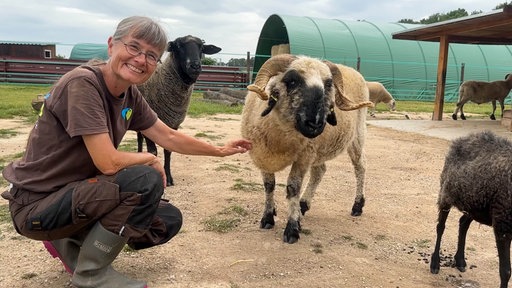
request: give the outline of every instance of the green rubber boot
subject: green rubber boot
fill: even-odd
[[[55,258],[59,258],[68,273],[72,275],[76,267],[77,260],[82,242],[81,240],[70,238],[64,238],[56,240],[48,241],[43,241],[43,243],[48,252]]]
[[[78,288],[87,288],[91,287],[100,288],[111,288],[115,287],[132,288],[146,288],[147,286],[145,282],[130,279],[113,269],[110,265],[122,250],[128,239],[124,237],[115,234],[107,230],[98,222],[93,227],[84,240],[79,254],[77,264],[72,279],[72,284]]]

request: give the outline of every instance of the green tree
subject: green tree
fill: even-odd
[[[402,19],[398,21],[399,23],[416,24],[430,24],[448,20],[455,19],[463,17],[470,15],[466,10],[462,8],[458,8],[457,10],[453,10],[447,13],[437,13],[433,14],[426,18],[424,18],[418,21],[414,21],[413,19],[405,18],[407,19]],[[474,11],[470,13],[473,15],[482,13],[482,11]],[[502,4],[499,5],[505,5],[506,3]]]
[[[201,60],[201,64],[204,65],[215,65],[217,64],[217,60],[213,58],[209,57],[205,57]]]

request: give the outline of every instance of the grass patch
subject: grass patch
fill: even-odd
[[[38,94],[46,94],[50,89],[51,85],[25,85],[3,84],[0,87],[0,119],[10,119],[18,117],[22,117],[27,118],[30,123],[34,123],[37,118],[37,112],[32,108],[31,103],[32,99],[36,99]]]
[[[19,133],[12,129],[0,129],[0,138],[4,139],[13,137],[17,135]]]
[[[363,250],[367,250],[368,248],[369,247],[365,244],[361,242],[357,241],[355,244],[356,247]]]
[[[242,218],[248,215],[248,212],[242,207],[238,205],[233,205],[226,208],[217,214],[201,222],[205,226],[205,230],[220,233],[226,233],[231,231],[238,226]]]
[[[237,173],[241,171],[239,166],[238,166],[231,164],[221,164],[220,166],[215,168],[214,170],[217,171],[228,171],[233,173]]]
[[[249,192],[256,191],[260,191],[263,189],[263,185],[258,183],[250,182],[246,182],[242,179],[235,179],[235,183],[231,188],[231,190],[242,191]]]
[[[225,105],[217,103],[213,103],[209,102],[203,100],[202,92],[194,92],[191,97],[191,100],[187,115],[191,117],[200,117],[208,115],[223,114],[241,114],[243,107],[242,105],[232,106]]]
[[[430,245],[431,240],[427,239],[417,239],[413,240],[413,245],[419,248],[428,248]]]
[[[9,223],[12,221],[11,218],[9,210],[8,204],[3,204],[5,205],[0,205],[0,224]]]
[[[21,276],[22,279],[31,279],[37,277],[38,274],[37,273],[29,272],[31,273],[26,273]]]
[[[217,140],[222,138],[221,136],[213,135],[206,134],[210,132],[210,133],[213,131],[208,131],[206,132],[199,132],[194,135],[195,137],[200,138],[206,138],[210,140]]]
[[[118,148],[119,151],[132,152],[137,151],[138,147],[137,139],[126,139],[122,141]]]

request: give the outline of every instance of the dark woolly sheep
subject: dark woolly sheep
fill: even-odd
[[[168,51],[170,54],[162,64],[146,82],[138,86],[138,88],[150,106],[158,115],[161,120],[170,127],[177,130],[184,120],[189,106],[191,95],[193,91],[193,86],[202,70],[201,62],[202,54],[214,54],[220,52],[222,49],[214,45],[206,45],[202,39],[189,35],[188,36],[180,37],[168,43]],[[141,133],[137,133],[138,147],[138,151],[141,152],[144,139],[146,140],[147,147],[147,151],[157,156],[157,148],[154,142],[149,139],[144,137]],[[167,186],[175,185],[174,184],[170,168],[171,152],[164,149],[164,168],[167,179]]]
[[[500,80],[491,82],[467,80],[459,87],[459,99],[452,117],[453,120],[457,120],[458,111],[460,110],[460,118],[463,120],[467,120],[463,112],[463,107],[466,102],[470,101],[479,104],[490,102],[492,102],[493,111],[490,117],[491,120],[495,120],[496,101],[500,102],[501,114],[503,117],[504,106],[504,102],[509,93],[512,88],[512,74],[507,74],[504,80]]]
[[[440,269],[440,245],[447,218],[451,207],[454,206],[463,213],[459,221],[459,231],[457,251],[454,257],[455,265],[459,271],[464,272],[466,268],[465,253],[466,235],[470,225],[473,220],[493,227],[499,259],[499,270],[501,282],[500,287],[505,288],[511,275],[510,258],[510,249],[512,234],[512,141],[496,136],[491,132],[480,132],[456,139],[451,146],[446,158],[440,181],[441,186],[438,201],[438,207],[439,211],[437,229],[437,236],[435,249],[431,257],[430,271],[436,275]]]

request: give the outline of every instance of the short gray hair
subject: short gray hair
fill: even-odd
[[[166,32],[162,26],[151,18],[143,16],[132,16],[124,19],[120,21],[113,36],[113,40],[118,41],[127,36],[132,36],[133,38],[146,41],[150,45],[156,47],[162,54],[165,52],[167,45],[168,40],[166,34]]]

